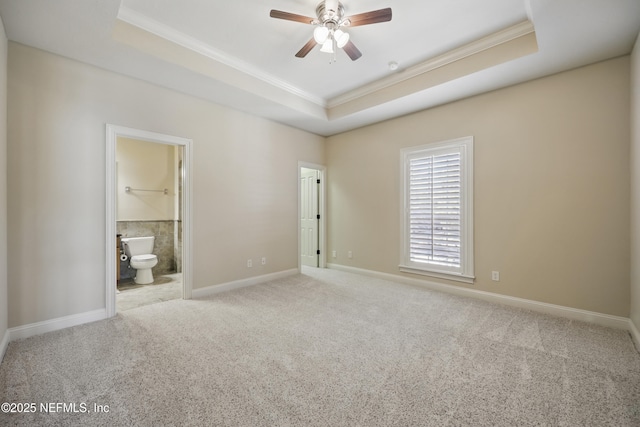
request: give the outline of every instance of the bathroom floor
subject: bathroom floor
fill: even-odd
[[[116,308],[118,312],[127,310],[142,306],[153,304],[170,300],[182,298],[182,273],[176,273],[155,277],[154,283],[147,285],[139,285],[134,283],[133,280],[119,283],[117,287],[116,300]]]

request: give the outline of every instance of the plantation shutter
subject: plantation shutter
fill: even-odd
[[[409,230],[409,261],[416,263],[426,263],[455,268],[461,268],[461,152],[448,150],[440,153],[416,155],[409,159],[408,169],[409,204],[408,208]]]

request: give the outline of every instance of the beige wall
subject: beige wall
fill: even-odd
[[[9,233],[9,327],[105,308],[105,124],[109,123],[193,139],[193,289],[297,267],[297,161],[324,164],[324,138],[229,109],[136,80],[10,42],[8,75],[9,125],[8,131]],[[267,256],[268,264],[247,269],[246,259]]]
[[[2,21],[0,18],[0,342],[4,338],[8,327],[7,275],[7,160],[7,95],[6,91],[7,85],[7,39]]]
[[[176,204],[178,192],[175,186],[176,171],[175,154],[176,147],[167,145],[118,137],[116,148],[117,176],[116,175],[117,213],[116,217],[118,221],[133,220],[176,220]],[[166,195],[161,192],[153,191],[125,191],[126,187],[141,190],[168,190]]]
[[[398,275],[400,212],[399,156],[401,148],[471,135],[475,137],[475,283],[471,288],[619,316],[629,316],[630,245],[629,230],[629,57],[622,57],[439,107],[328,138],[326,156],[328,168],[328,253],[336,249],[338,256],[328,262]],[[500,270],[500,282],[491,281],[491,270]],[[354,258],[345,256],[351,249]],[[467,286],[452,282],[444,282],[457,286]]]
[[[630,316],[637,329],[640,330],[640,35],[639,35],[634,48],[631,58],[631,231],[631,312]]]
[[[8,88],[8,245],[8,278],[9,328],[104,307],[105,243],[105,123],[109,123],[190,138],[194,140],[194,289],[297,267],[297,161],[328,164],[328,251],[338,250],[338,258],[328,261],[399,275],[399,152],[401,148],[468,135],[475,136],[475,289],[629,317],[630,245],[629,89],[629,56],[612,60],[436,108],[328,138],[325,157],[323,138],[181,94],[17,44],[9,43]],[[639,280],[633,279],[633,320],[640,324]],[[246,259],[267,256],[268,265],[246,269]],[[0,175],[0,252],[3,248],[2,205],[4,186]],[[0,276],[0,314],[6,303],[2,287],[8,284]],[[490,270],[501,271],[501,282],[490,281]],[[638,65],[634,70],[636,105],[638,89]],[[633,119],[637,145],[637,112]],[[354,259],[345,257],[350,249]],[[638,61],[637,45],[633,62]]]

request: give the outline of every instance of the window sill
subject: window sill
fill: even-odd
[[[469,284],[474,284],[475,276],[470,276],[459,274],[453,273],[439,272],[426,270],[408,266],[400,265],[399,268],[401,272],[409,273],[427,276],[442,279],[456,281]]]

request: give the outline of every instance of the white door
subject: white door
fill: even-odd
[[[319,256],[318,251],[319,220],[318,216],[319,212],[318,205],[318,189],[319,185],[318,180],[319,173],[317,170],[301,168],[301,210],[301,260],[303,265],[318,267]]]

